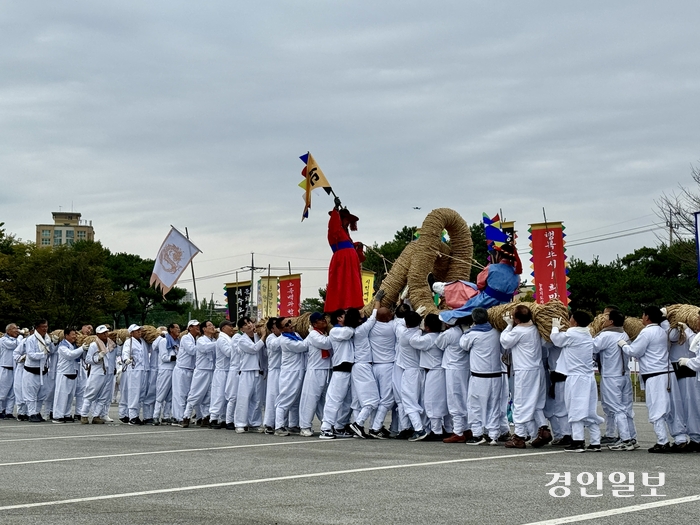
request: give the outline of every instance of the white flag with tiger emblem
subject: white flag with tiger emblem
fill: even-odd
[[[171,230],[162,244],[155,259],[155,263],[152,275],[150,281],[150,285],[161,289],[164,297],[175,284],[179,278],[196,254],[202,252],[191,241],[171,225]]]

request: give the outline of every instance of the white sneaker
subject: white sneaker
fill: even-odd
[[[110,423],[115,421],[107,415],[106,415],[101,418],[101,419],[107,423]]]
[[[247,432],[246,431],[244,427],[236,427],[235,430],[235,432],[239,434]]]
[[[303,437],[312,437],[314,434],[313,430],[308,428],[303,428],[302,430],[301,428],[300,435]]]

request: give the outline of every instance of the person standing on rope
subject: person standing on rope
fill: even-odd
[[[349,212],[348,208],[342,208],[340,200],[336,196],[335,201],[335,208],[329,212],[330,217],[328,227],[328,241],[333,253],[329,267],[328,282],[324,307],[324,312],[330,313],[340,309],[354,308],[361,309],[364,305],[361,277],[360,264],[365,260],[362,243],[353,243],[348,230],[356,231],[359,218]]]

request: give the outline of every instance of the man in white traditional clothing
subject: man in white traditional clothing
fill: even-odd
[[[185,410],[194,372],[196,359],[196,339],[200,333],[199,322],[195,319],[191,319],[187,325],[187,333],[180,340],[175,366],[172,377],[172,407],[173,417],[179,426],[185,418]]]
[[[116,365],[116,344],[108,338],[108,329],[106,325],[100,325],[95,329],[96,340],[89,345],[85,359],[88,369],[88,377],[83,399],[83,403],[80,409],[81,423],[86,424],[90,423],[89,418],[91,412],[93,415],[92,424],[102,424],[106,421],[101,417],[104,399],[111,399],[112,380]]]
[[[237,330],[235,334],[231,337],[231,354],[229,371],[225,388],[226,404],[226,423],[225,428],[228,430],[235,430],[234,416],[237,399],[241,358],[238,346],[238,342],[243,333]]]
[[[238,320],[238,326],[242,334],[238,341],[238,347],[241,359],[236,407],[234,414],[235,433],[242,433],[248,430],[260,432],[264,431],[260,409],[260,385],[264,372],[262,362],[262,354],[265,347],[265,341],[260,339],[256,331],[255,323],[249,317]]]
[[[196,414],[201,414],[202,418],[201,422],[197,419],[197,424],[208,428],[210,421],[209,410],[211,385],[215,366],[216,354],[216,328],[211,321],[206,320],[198,326],[202,335],[197,340],[195,348],[196,362],[184,412],[182,427],[187,428],[190,423],[190,419]]]
[[[330,380],[332,368],[332,345],[329,338],[326,334],[327,324],[325,316],[318,312],[313,312],[310,317],[311,329],[305,340],[305,344],[308,349],[306,371],[304,376],[299,405],[299,414],[301,431],[300,436],[309,437],[313,436],[312,424],[314,416],[322,421],[327,390]]]
[[[377,321],[370,332],[369,337],[373,360],[372,369],[377,385],[379,396],[379,404],[368,434],[371,438],[380,439],[386,439],[390,437],[390,433],[384,426],[384,422],[388,413],[396,406],[393,385],[394,364],[396,359],[396,323],[389,308],[379,306],[384,293],[381,289],[375,299],[377,303]],[[398,428],[398,421],[394,421],[396,425]]]
[[[527,437],[537,433],[537,437],[530,444],[537,448],[551,442],[552,438],[543,412],[546,394],[546,384],[542,359],[541,339],[537,328],[533,323],[531,310],[526,305],[517,305],[513,311],[512,318],[508,313],[504,317],[507,326],[500,336],[500,341],[503,348],[512,354],[514,377],[513,408],[513,418],[515,425],[515,434],[504,445],[508,448],[525,448]]]
[[[466,443],[472,436],[468,423],[468,392],[470,368],[469,359],[469,354],[461,348],[460,341],[463,335],[463,328],[461,322],[463,318],[459,318],[457,326],[449,327],[436,338],[436,346],[443,351],[442,366],[445,370],[446,398],[448,411],[453,425],[453,434],[443,439],[444,443]]]
[[[263,425],[265,434],[274,434],[275,426],[275,406],[279,390],[279,381],[281,362],[282,357],[279,338],[282,332],[276,325],[277,317],[271,317],[266,324],[267,334],[265,341],[268,362],[267,381],[265,403],[265,409]]]
[[[47,334],[48,330],[48,321],[43,319],[36,322],[34,328],[34,334],[28,337],[24,349],[26,357],[24,368],[23,385],[23,393],[26,400],[29,416],[29,422],[39,423],[45,421],[41,414],[41,406],[47,398],[47,390],[53,388],[54,384],[48,377],[51,358],[56,352],[56,347]]]
[[[15,403],[14,386],[14,372],[15,362],[13,357],[13,353],[18,344],[18,337],[20,333],[19,327],[15,323],[11,323],[5,328],[5,333],[0,340],[0,419],[14,419],[14,407]]]
[[[231,353],[231,339],[236,331],[232,322],[228,320],[224,320],[219,326],[220,332],[216,341],[216,357],[214,373],[212,379],[210,407],[210,428],[217,429],[225,428],[226,424],[226,409],[227,405],[226,398],[225,389],[230,367]]]
[[[657,439],[656,445],[647,450],[651,453],[684,452],[688,441],[685,427],[674,412],[674,407],[680,407],[679,387],[669,358],[667,332],[659,325],[663,320],[663,314],[657,306],[647,306],[644,310],[642,321],[644,326],[634,342],[630,343],[628,338],[620,338],[618,344],[626,356],[635,357],[638,361],[641,375],[644,382],[649,421],[653,426]],[[670,446],[670,436],[674,438],[674,447]]]
[[[349,429],[360,438],[366,439],[368,436],[365,430],[365,423],[375,411],[379,404],[379,393],[376,381],[372,369],[373,360],[371,346],[369,342],[369,333],[376,323],[377,309],[379,305],[375,302],[375,307],[370,317],[360,324],[355,330],[353,338],[354,352],[354,363],[351,373],[354,417],[355,421],[349,424]]]
[[[677,416],[686,427],[689,439],[683,450],[688,451],[700,451],[700,382],[698,382],[697,373],[689,367],[680,366],[680,358],[690,359],[697,355],[690,351],[690,344],[695,334],[684,322],[678,322],[678,328],[671,328],[668,321],[664,320],[660,326],[667,331],[670,344],[669,354],[679,388],[680,406],[674,407]]]
[[[80,411],[82,407],[84,393],[87,383],[87,370],[85,361],[86,351],[79,358],[78,375],[76,379],[75,398],[75,413],[74,420],[80,420]],[[87,323],[82,325],[80,332],[84,338],[93,335],[93,326]]]
[[[461,349],[468,353],[470,374],[467,406],[470,429],[464,441],[469,445],[496,445],[501,434],[501,418],[503,386],[503,376],[506,368],[501,359],[503,352],[500,342],[500,332],[492,327],[489,322],[487,309],[478,307],[472,311],[473,326],[462,335],[459,342]]]
[[[561,332],[561,319],[557,318],[552,319],[552,329],[550,337],[554,345],[562,349],[560,358],[557,362],[557,372],[566,375],[564,392],[569,422],[571,426],[572,443],[563,450],[567,452],[601,452],[601,434],[599,425],[605,420],[596,414],[597,402],[597,388],[593,365],[594,343],[588,327],[591,321],[590,315],[582,311],[574,311],[569,320],[569,329],[565,332]],[[585,428],[588,428],[590,441],[589,446],[585,448]]]
[[[411,438],[414,432],[411,427],[412,423],[407,414],[403,403],[402,388],[403,376],[405,372],[405,367],[409,365],[406,361],[406,357],[403,353],[408,352],[412,355],[415,351],[409,346],[402,351],[401,337],[407,329],[406,324],[405,317],[411,310],[409,304],[403,303],[396,308],[394,324],[395,346],[395,360],[392,375],[392,389],[397,408],[398,425],[396,439],[407,439]],[[420,325],[420,316],[418,316],[419,322]]]
[[[275,322],[281,331],[280,341],[281,357],[281,363],[279,383],[280,387],[275,406],[275,430],[274,435],[283,437],[290,435],[288,427],[292,424],[292,417],[291,412],[295,406],[299,407],[299,401],[305,373],[306,363],[305,355],[308,349],[304,341],[299,334],[294,331],[291,319],[281,317]]]
[[[75,397],[78,376],[83,366],[83,354],[86,349],[82,346],[76,347],[77,334],[75,328],[69,327],[64,330],[64,339],[59,343],[57,351],[58,355],[57,372],[53,408],[53,423],[65,423],[73,420],[72,411],[72,404]],[[80,406],[76,411],[79,412]]]
[[[179,341],[180,327],[175,323],[171,323],[163,334],[152,343],[152,352],[157,354],[157,363],[158,371],[156,381],[156,393],[154,411],[154,424],[172,424],[172,376],[177,360],[177,355],[179,347]]]
[[[678,359],[678,368],[682,370],[687,369],[695,373],[695,377],[691,376],[684,379],[685,385],[681,386],[686,388],[687,395],[682,398],[688,409],[687,415],[688,421],[687,426],[690,439],[688,446],[692,451],[700,452],[700,437],[697,430],[700,425],[700,381],[697,380],[697,372],[700,371],[700,357],[698,357],[698,351],[700,348],[700,337],[689,328],[685,323],[679,322],[679,329],[683,331],[690,344],[687,355]],[[698,314],[700,319],[700,310]]]
[[[125,367],[124,373],[127,377],[128,401],[128,409],[129,425],[143,425],[143,420],[139,417],[144,399],[146,395],[148,387],[148,373],[150,366],[149,344],[142,338],[142,327],[133,323],[128,329],[129,336],[122,347],[122,361]]]
[[[351,385],[351,373],[354,362],[354,349],[353,338],[355,330],[360,324],[361,319],[359,310],[355,308],[349,308],[344,314],[342,310],[337,310],[331,314],[331,321],[334,325],[329,332],[329,336],[333,351],[332,360],[333,370],[327,392],[321,428],[320,439],[334,439],[338,437],[348,437],[353,435],[345,430],[345,414],[348,403],[352,402]]]
[[[430,430],[437,440],[443,440],[443,426],[448,435],[452,433],[452,424],[447,405],[445,377],[445,371],[442,367],[443,351],[436,343],[442,328],[442,322],[437,314],[427,314],[424,320],[424,330],[412,336],[409,343],[412,347],[420,351],[420,366],[425,372],[422,396],[425,413],[429,421]]]
[[[405,314],[405,330],[401,331],[398,339],[397,364],[400,361],[403,372],[401,379],[401,397],[404,411],[414,431],[408,441],[422,441],[430,434],[426,428],[427,422],[425,415],[425,410],[422,403],[422,395],[425,372],[420,365],[421,352],[410,343],[413,337],[421,334],[420,325],[422,318],[417,312],[410,311]]]
[[[615,451],[630,451],[640,447],[636,442],[637,435],[634,421],[633,400],[633,394],[628,363],[629,359],[622,351],[618,345],[619,340],[629,340],[623,328],[624,315],[617,310],[610,310],[601,330],[594,339],[595,352],[597,353],[600,365],[600,381],[601,403],[606,413],[610,413],[613,421],[619,435],[619,440],[608,444],[609,449]],[[606,436],[609,436],[607,425],[606,421]],[[602,444],[606,444],[607,440],[603,437]]]
[[[13,351],[13,360],[15,364],[14,375],[14,382],[13,389],[15,400],[17,407],[17,421],[29,421],[28,406],[23,391],[24,364],[26,360],[26,345],[27,337],[31,336],[33,332],[27,331],[25,335],[21,330],[17,340],[17,345]]]

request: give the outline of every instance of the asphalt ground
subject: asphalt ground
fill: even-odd
[[[700,517],[700,453],[653,455],[645,451],[655,440],[643,405],[638,405],[636,418],[641,448],[637,451],[572,454],[550,446],[540,449],[512,450],[499,447],[407,441],[284,437],[209,429],[121,425],[34,424],[0,420],[0,524],[76,524],[125,523],[134,524],[227,523],[282,524],[377,523],[385,524],[440,523],[521,524],[568,523],[586,521],[609,524],[668,523],[696,523]],[[609,477],[612,472],[635,473],[634,497],[614,498]],[[552,497],[546,484],[552,480],[550,473],[571,473],[570,496],[559,498]],[[665,485],[657,490],[659,497],[645,497],[651,490],[643,485],[642,473],[665,473]],[[587,483],[587,472],[594,476],[601,471],[604,489],[597,491],[595,479],[587,492],[601,497],[582,497],[578,476]]]

